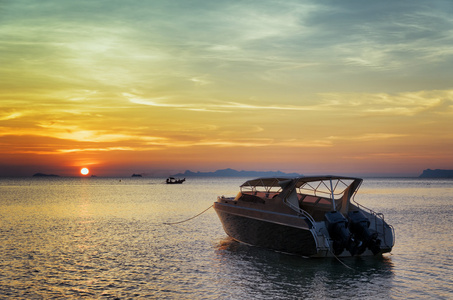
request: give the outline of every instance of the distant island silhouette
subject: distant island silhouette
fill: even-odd
[[[136,173],[132,174],[131,178],[132,177],[142,177],[142,175],[140,174],[135,174]]]
[[[187,170],[183,173],[179,173],[170,176],[174,177],[298,177],[304,175],[297,173],[286,173],[279,171],[263,171],[265,172],[257,171],[239,171],[229,168],[223,169],[212,172],[194,172]]]
[[[423,173],[418,177],[421,178],[453,178],[453,170],[447,170],[437,169],[433,170],[431,169],[427,169],[423,171]]]
[[[61,177],[58,175],[52,174],[36,173],[31,177]]]

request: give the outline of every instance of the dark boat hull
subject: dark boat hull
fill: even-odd
[[[313,235],[309,228],[302,228],[291,226],[286,224],[276,223],[270,220],[257,219],[234,213],[234,211],[229,210],[225,210],[220,207],[214,207],[220,219],[224,229],[227,235],[240,242],[277,251],[305,256],[311,256],[317,254],[317,249],[315,240]]]

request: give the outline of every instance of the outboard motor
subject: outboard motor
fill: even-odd
[[[378,232],[372,233],[369,230],[370,222],[366,216],[360,211],[351,211],[348,213],[349,223],[349,227],[350,231],[353,235],[353,245],[351,255],[362,254],[366,249],[366,248],[370,249],[373,253],[375,255],[381,251],[380,246],[381,242],[378,238]]]
[[[325,214],[325,220],[328,231],[330,236],[334,241],[333,245],[334,255],[340,255],[346,247],[350,251],[351,241],[351,236],[350,232],[348,228],[348,221],[340,212],[336,211],[332,211]]]

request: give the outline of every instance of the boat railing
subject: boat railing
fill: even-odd
[[[321,236],[322,237],[324,241],[328,240],[327,236],[316,228],[316,223],[314,219],[309,213],[302,209],[285,200],[284,202],[292,209],[296,211],[300,215],[301,215],[306,218],[311,222],[312,226],[310,229],[310,231],[312,234],[314,238],[315,243],[318,250],[319,251],[323,250],[324,251],[328,250],[330,246],[329,247],[328,242],[324,242],[324,246],[320,246],[319,236]]]
[[[296,206],[291,203],[290,202],[285,200],[284,202],[291,208],[297,212],[301,215],[305,217],[311,221],[313,227],[315,227],[315,221],[311,215],[307,212],[299,207]]]

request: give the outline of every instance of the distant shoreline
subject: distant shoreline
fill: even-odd
[[[179,173],[170,176],[174,177],[300,177],[304,175],[297,173],[287,173],[279,171],[239,171],[229,168],[223,169],[212,172],[194,172],[187,170],[183,173]]]
[[[421,178],[453,178],[453,170],[449,170],[437,169],[433,170],[431,169],[427,169],[423,171],[423,173],[418,177]]]
[[[248,171],[242,170],[240,171],[229,168],[225,169],[222,169],[211,172],[205,172],[186,170],[186,172],[174,174],[169,176],[174,177],[202,178],[205,177],[245,177],[249,178],[270,177],[301,177],[305,175],[297,173],[287,173],[280,171]],[[367,178],[396,178],[445,179],[453,178],[453,170],[439,169],[426,169],[418,176],[379,175],[351,175],[345,174],[344,176]],[[100,176],[92,175],[91,178],[125,178],[129,177],[134,178],[162,178],[169,177],[165,175],[149,174],[141,174],[135,173],[130,176],[124,176],[120,175],[114,176]],[[62,176],[55,174],[48,174],[39,172],[32,175],[31,177],[38,178],[89,178],[91,177],[79,176]],[[28,177],[30,176],[0,176],[0,178],[5,178]]]
[[[61,177],[58,175],[52,174],[36,173],[31,177]]]

